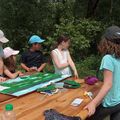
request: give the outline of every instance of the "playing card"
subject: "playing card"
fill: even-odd
[[[73,106],[78,106],[82,103],[83,99],[80,98],[76,98],[76,100],[75,98],[71,104]]]

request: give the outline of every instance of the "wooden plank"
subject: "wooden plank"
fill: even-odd
[[[4,102],[4,101],[14,98],[12,96],[3,94],[0,94],[0,102]]]

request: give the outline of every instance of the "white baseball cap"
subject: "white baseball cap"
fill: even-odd
[[[4,35],[3,31],[1,29],[0,31],[0,42],[5,43],[7,43],[9,41]]]
[[[3,49],[4,55],[4,57],[5,59],[11,56],[12,55],[17,55],[19,52],[19,50],[13,50],[12,48],[8,47],[7,47]]]

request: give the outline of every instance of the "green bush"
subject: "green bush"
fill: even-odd
[[[100,64],[101,60],[101,57],[99,56],[92,55],[88,57],[84,60],[80,60],[82,61],[76,63],[76,67],[78,71],[79,77],[82,78],[86,77],[87,76],[96,76],[97,72],[99,69]]]
[[[90,45],[94,45],[95,46],[94,49],[94,54],[96,48],[95,48],[97,43],[100,38],[101,31],[103,31],[104,27],[101,22],[90,20],[84,19],[80,19],[82,20],[76,21],[72,20],[71,22],[67,22],[67,21],[63,19],[61,24],[59,25],[55,25],[56,29],[56,30],[52,36],[48,37],[48,39],[46,43],[45,44],[47,47],[48,45],[47,49],[50,48],[51,45],[55,44],[57,37],[63,34],[67,34],[70,37],[71,41],[70,53],[71,53],[73,57],[79,61],[81,57],[82,58],[85,58],[89,53],[91,54],[92,47],[94,47]]]

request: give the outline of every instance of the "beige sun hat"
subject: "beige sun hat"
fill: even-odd
[[[1,29],[0,31],[0,42],[5,43],[7,43],[9,41],[4,35],[3,31]]]
[[[7,47],[3,49],[4,55],[4,57],[5,59],[11,56],[12,55],[17,55],[19,52],[19,50],[15,50],[9,47]]]

